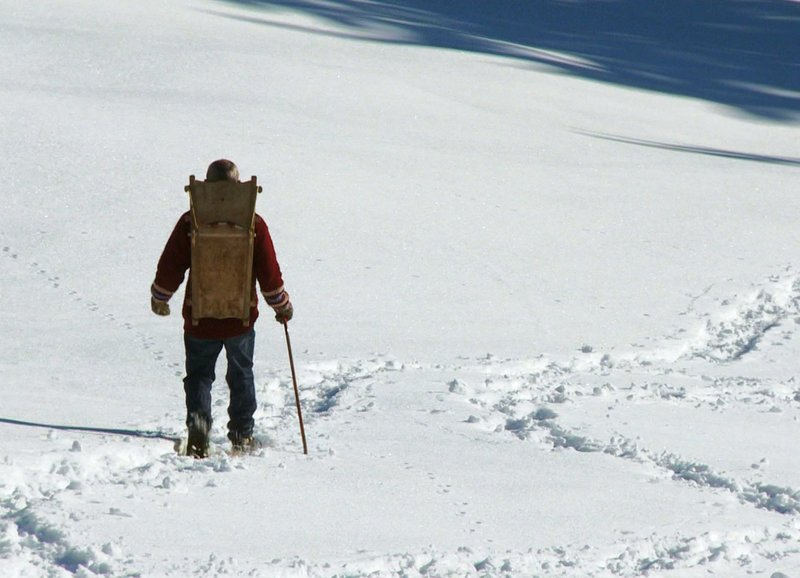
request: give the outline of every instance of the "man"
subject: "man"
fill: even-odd
[[[191,298],[191,212],[186,212],[181,216],[168,240],[158,263],[155,279],[151,287],[151,308],[157,315],[170,315],[169,300],[182,283],[187,269],[189,273],[183,306],[186,376],[184,380],[188,435],[187,454],[199,458],[208,456],[208,437],[212,422],[211,407],[211,389],[215,376],[215,365],[222,348],[226,350],[227,366],[226,380],[230,390],[228,437],[232,443],[234,451],[245,451],[259,446],[253,434],[256,401],[253,371],[253,360],[255,336],[253,325],[258,317],[256,279],[268,305],[274,310],[276,320],[282,324],[292,319],[293,307],[284,288],[281,273],[267,225],[262,217],[256,213],[254,225],[255,232],[253,253],[250,321],[247,326],[239,319],[202,318],[193,322]],[[211,163],[206,173],[206,183],[226,180],[239,181],[239,171],[234,163],[224,158]]]

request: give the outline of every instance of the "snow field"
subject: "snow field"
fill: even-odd
[[[0,149],[6,162],[0,219],[0,576],[5,577],[478,577],[800,577],[800,483],[798,479],[800,275],[797,271],[797,92],[787,80],[768,81],[797,51],[767,60],[794,16],[795,2],[718,2],[690,28],[709,37],[662,59],[594,59],[586,49],[619,39],[666,51],[671,45],[647,45],[645,21],[619,34],[570,35],[584,17],[608,27],[596,3],[537,4],[539,9],[578,11],[564,29],[474,15],[453,3],[221,2],[213,0],[23,3],[0,0]],[[184,433],[180,320],[150,315],[147,292],[160,249],[187,200],[181,187],[215,158],[225,156],[266,187],[257,204],[270,226],[298,316],[290,324],[311,454],[303,457],[282,331],[265,313],[256,328],[257,430],[265,448],[253,456],[234,457],[225,452],[226,386],[220,379],[214,389],[213,456],[200,462],[178,455]],[[704,54],[718,92],[671,67],[694,56]],[[652,77],[651,89],[602,74],[627,61]],[[728,61],[709,48],[730,28],[739,31]],[[489,38],[484,21],[503,33],[529,27],[543,38]],[[688,3],[660,7],[679,25]],[[768,23],[765,52],[747,34]],[[757,57],[765,76],[737,77]],[[751,81],[750,101],[735,103],[743,79]],[[543,40],[563,39],[560,50]]]

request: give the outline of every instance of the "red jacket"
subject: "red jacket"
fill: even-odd
[[[187,333],[195,337],[207,339],[224,339],[245,333],[250,330],[258,317],[256,279],[268,304],[275,309],[285,306],[290,299],[284,289],[281,272],[267,225],[261,216],[256,214],[253,258],[252,301],[249,326],[245,326],[240,319],[220,319],[202,318],[196,326],[192,324],[191,303],[191,270],[187,282],[183,307],[184,329]],[[163,301],[168,301],[183,282],[186,271],[190,269],[191,261],[191,214],[187,212],[181,216],[168,239],[158,263],[156,276],[151,289],[153,298]]]

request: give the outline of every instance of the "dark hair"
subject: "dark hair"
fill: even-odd
[[[210,164],[207,170],[206,177],[206,181],[210,182],[223,181],[225,180],[238,181],[239,177],[239,170],[235,163],[226,159],[219,159]]]

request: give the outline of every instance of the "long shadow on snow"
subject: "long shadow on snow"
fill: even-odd
[[[175,436],[171,436],[159,431],[136,430],[128,429],[105,428],[85,426],[76,426],[49,424],[25,421],[7,418],[0,418],[0,423],[30,427],[34,427],[58,430],[61,431],[75,431],[116,435],[134,437],[169,440],[168,441],[176,442],[179,438]]]
[[[644,147],[660,149],[675,152],[696,154],[730,159],[788,166],[800,167],[800,158],[749,153],[716,148],[668,143],[587,131],[575,130],[575,133],[595,138]]]
[[[790,122],[800,119],[800,2],[785,0],[673,0],[665,2],[643,2],[639,0],[574,1],[544,0],[354,0],[221,0],[230,4],[256,8],[278,8],[304,12],[350,29],[357,38],[381,42],[448,48],[511,57],[532,63],[545,64],[572,75],[624,86],[707,100],[759,117]],[[267,25],[341,36],[345,34],[283,24],[263,13],[252,16],[215,12],[219,15]]]

